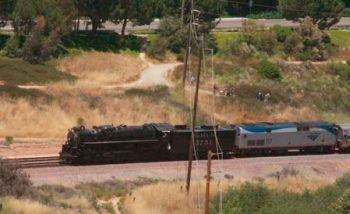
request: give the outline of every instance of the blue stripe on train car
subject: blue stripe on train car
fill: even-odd
[[[257,133],[266,132],[267,128],[268,129],[272,130],[270,131],[277,130],[291,128],[296,128],[296,125],[290,124],[280,124],[276,125],[240,125],[240,127],[247,131]]]

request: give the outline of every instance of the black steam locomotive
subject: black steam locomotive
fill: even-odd
[[[70,164],[90,164],[113,163],[149,161],[170,160],[180,160],[188,158],[188,149],[191,142],[191,129],[185,125],[175,126],[165,123],[147,123],[140,126],[128,126],[124,125],[116,126],[111,125],[101,126],[96,126],[91,129],[87,129],[83,126],[73,128],[69,130],[66,143],[63,145],[60,157],[63,163]],[[217,147],[216,139],[220,139],[220,147],[224,156],[233,151],[233,141],[235,137],[235,132],[231,127],[208,126],[196,127],[195,135],[196,143],[195,148],[199,158],[206,157],[208,149],[213,149],[215,152]]]

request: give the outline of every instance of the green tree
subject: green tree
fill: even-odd
[[[122,37],[124,37],[127,24],[130,20],[134,25],[141,25],[150,24],[156,16],[161,15],[161,7],[165,5],[159,3],[155,0],[119,0],[115,6],[112,12],[112,20],[116,23],[122,23],[122,28],[121,33]]]
[[[118,1],[116,0],[73,0],[75,6],[78,10],[80,16],[86,16],[90,18],[92,26],[92,31],[96,33],[97,29],[101,26],[101,24],[110,18],[110,15]]]
[[[302,0],[304,1],[298,0],[279,0],[279,4],[278,8],[285,18],[289,20],[299,21],[299,22],[308,16],[312,18],[314,24],[317,24],[321,30],[327,29],[339,22],[342,13],[344,9],[344,3],[340,0]]]
[[[73,3],[69,0],[17,0],[13,14],[13,25],[14,25],[16,34],[21,37],[25,37],[25,40],[23,50],[23,58],[28,61],[33,63],[37,63],[48,58],[54,54],[61,37],[69,33],[72,29],[72,22],[74,10]],[[14,44],[19,45],[13,42],[8,44]]]
[[[318,28],[316,24],[313,23],[312,18],[306,17],[300,25],[286,40],[284,43],[284,49],[286,54],[293,55],[300,60],[315,60],[319,61],[329,59],[330,49],[330,40],[329,36]]]
[[[72,2],[69,0],[17,0],[12,16],[13,16],[13,24],[15,28],[15,32],[20,35],[28,35],[35,25],[35,20],[39,17],[43,17],[45,22],[44,33],[47,35],[54,30],[62,34],[66,34],[66,33],[71,31],[74,8]]]

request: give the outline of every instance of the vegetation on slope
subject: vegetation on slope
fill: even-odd
[[[334,184],[322,187],[314,191],[306,190],[301,193],[297,193],[285,191],[279,191],[272,189],[268,186],[260,182],[256,183],[246,183],[239,187],[230,188],[223,196],[223,213],[238,213],[306,213],[348,213],[350,210],[348,205],[349,203],[350,175],[347,174],[337,180]],[[218,213],[219,207],[219,195],[214,199],[211,213]]]

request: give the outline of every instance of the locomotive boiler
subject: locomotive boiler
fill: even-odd
[[[168,134],[173,129],[172,125],[165,123],[147,123],[140,126],[129,126],[123,125],[115,126],[111,125],[95,126],[91,129],[87,129],[83,126],[75,127],[69,130],[66,142],[63,146],[60,154],[60,158],[64,163],[71,164],[83,164],[106,163],[132,162],[137,161],[145,161],[160,160],[165,158],[164,156],[169,148],[168,141]]]

